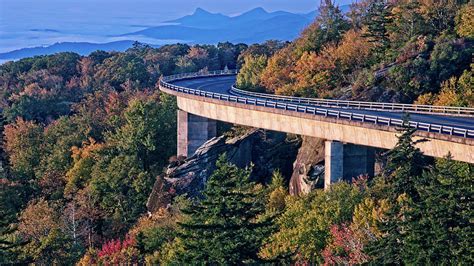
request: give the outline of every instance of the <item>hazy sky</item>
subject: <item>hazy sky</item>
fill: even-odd
[[[122,34],[139,30],[147,27],[156,26],[165,21],[178,18],[184,15],[191,14],[196,8],[200,7],[212,12],[230,15],[235,15],[256,7],[263,7],[268,11],[283,10],[298,13],[306,13],[314,10],[319,6],[320,0],[0,0],[0,53],[21,47],[32,47],[42,45],[49,45],[56,42],[71,41],[105,42],[113,40],[107,36]],[[355,0],[337,0],[336,2],[341,5],[350,3]],[[140,40],[146,42],[149,40]]]
[[[304,12],[315,9],[319,4],[320,0],[0,0],[0,15],[7,15],[11,12],[25,14],[25,13],[51,9],[55,10],[60,9],[66,12],[72,11],[76,8],[81,8],[85,6],[97,9],[101,9],[105,12],[116,10],[119,11],[128,10],[131,12],[143,10],[152,10],[165,9],[176,16],[192,12],[195,8],[200,7],[215,12],[230,14],[241,12],[256,7],[263,7],[269,11],[278,10],[284,10],[296,12]],[[353,2],[355,0],[335,0],[340,5]]]

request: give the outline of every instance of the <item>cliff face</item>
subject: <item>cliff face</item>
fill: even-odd
[[[297,157],[293,166],[293,171],[289,185],[289,194],[294,195],[305,194],[316,188],[323,188],[324,184],[324,158],[325,154],[324,144],[325,144],[323,139],[303,136],[301,148],[298,151]]]
[[[251,176],[252,180],[263,183],[269,182],[273,172],[278,169],[289,182],[289,192],[293,195],[307,194],[315,189],[324,187],[324,168],[325,144],[323,139],[308,137],[289,139],[286,134],[261,130],[253,130],[240,136],[231,138],[224,136],[213,138],[200,147],[192,157],[172,162],[168,167],[164,174],[157,178],[147,204],[149,211],[153,212],[168,205],[175,196],[186,194],[191,197],[198,197],[203,189],[209,177],[215,169],[215,163],[221,154],[226,153],[228,161],[240,167],[246,167],[253,165]],[[376,174],[379,172],[383,163],[381,151],[377,152]]]
[[[151,213],[162,207],[166,207],[172,200],[175,196],[185,194],[192,197],[199,196],[207,180],[215,169],[215,163],[221,154],[226,153],[228,160],[232,163],[240,167],[246,167],[253,164],[251,179],[258,182],[267,182],[273,171],[279,169],[285,177],[291,177],[293,169],[292,163],[295,161],[300,143],[298,139],[289,140],[284,133],[271,132],[260,130],[253,130],[243,135],[232,138],[228,138],[224,136],[211,139],[198,149],[194,155],[184,160],[171,163],[168,167],[164,175],[158,177],[154,185],[153,190],[148,200],[147,207]]]

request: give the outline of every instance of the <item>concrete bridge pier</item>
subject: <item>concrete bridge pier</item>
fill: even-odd
[[[177,156],[184,156],[188,157],[192,156],[199,147],[211,138],[216,137],[216,121],[211,119],[199,116],[180,110],[178,110],[178,123]]]
[[[375,152],[373,148],[369,147],[351,144],[346,144],[336,141],[325,141],[325,182],[324,187],[328,190],[331,184],[343,180],[350,181],[355,177],[366,174],[372,177],[374,176],[375,158]]]

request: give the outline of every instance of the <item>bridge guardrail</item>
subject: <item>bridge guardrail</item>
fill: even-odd
[[[175,85],[168,82],[178,80],[201,77],[206,77],[232,75],[236,74],[237,70],[225,70],[221,71],[202,72],[179,74],[160,78],[160,86],[182,93],[226,101],[266,107],[287,110],[340,119],[344,119],[366,123],[370,123],[378,125],[395,126],[402,126],[406,125],[403,120],[364,114],[359,114],[346,111],[329,110],[329,109],[301,105],[247,97],[210,92],[194,89],[187,88]],[[447,126],[436,124],[408,121],[408,126],[423,131],[464,137],[465,138],[474,138],[474,130],[470,130],[456,127]],[[256,98],[261,96],[252,96]],[[384,109],[388,111],[389,109]]]
[[[323,107],[344,108],[387,111],[398,112],[431,113],[443,115],[455,115],[459,116],[463,115],[468,116],[474,116],[474,108],[462,107],[440,106],[427,105],[407,104],[394,103],[374,102],[353,101],[341,100],[310,98],[276,95],[245,91],[232,86],[231,93],[236,94],[284,101],[303,104],[315,104]]]

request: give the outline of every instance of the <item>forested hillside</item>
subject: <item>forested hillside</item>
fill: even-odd
[[[472,56],[474,49],[474,16],[472,4],[465,4],[470,1],[445,0],[441,1],[429,0],[407,1],[358,1],[347,14],[343,14],[338,7],[326,0],[320,11],[320,15],[313,24],[304,30],[299,38],[272,55],[255,51],[245,56],[245,61],[237,84],[244,89],[288,95],[316,97],[342,98],[411,103],[413,102],[457,106],[474,106]]]
[[[160,76],[206,69],[212,70],[235,67],[238,56],[247,46],[224,43],[215,46],[170,45],[155,49],[139,44],[123,53],[95,52],[85,58],[71,52],[25,59],[0,65],[0,84],[1,106],[4,116],[1,188],[2,234],[2,251],[0,262],[75,263],[88,248],[96,248],[110,240],[122,238],[146,211],[146,202],[155,180],[176,150],[176,106],[174,98],[159,93],[155,86]],[[11,249],[3,249],[10,244],[15,246]]]
[[[241,169],[232,164],[222,154],[200,198],[175,197],[171,204],[152,213],[145,207],[155,181],[176,151],[176,104],[174,98],[159,93],[157,82],[160,76],[187,72],[239,68],[238,86],[250,90],[289,95],[464,106],[474,106],[474,84],[472,55],[474,51],[474,4],[466,0],[365,0],[353,5],[346,15],[330,1],[325,1],[319,11],[320,16],[292,42],[271,41],[252,45],[221,43],[217,45],[169,45],[153,48],[136,43],[133,48],[121,53],[95,52],[88,56],[66,53],[30,58],[0,65],[0,107],[3,117],[0,163],[0,263],[73,264],[83,265],[98,264],[255,264],[259,263],[348,265],[361,264],[473,264],[473,245],[472,206],[474,166],[446,159],[424,157],[412,139],[413,129],[402,128],[397,146],[383,155],[387,163],[376,178],[355,177],[351,184],[343,182],[334,185],[327,191],[317,189],[306,195],[289,195],[287,179],[278,171],[267,177],[270,182],[256,183],[250,178],[253,168]],[[228,134],[239,134],[240,128]]]

